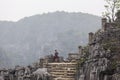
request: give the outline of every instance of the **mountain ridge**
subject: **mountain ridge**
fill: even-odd
[[[40,15],[36,15],[24,18],[16,22],[6,21],[0,21],[0,48],[2,51],[3,52],[0,51],[0,53],[1,55],[5,53],[7,57],[4,56],[4,59],[0,61],[7,63],[3,65],[7,66],[11,66],[9,67],[22,64],[20,65],[25,65],[30,64],[34,62],[40,58],[38,57],[41,57],[47,54],[53,54],[54,49],[58,49],[58,50],[60,53],[60,55],[65,55],[69,52],[73,52],[77,51],[77,46],[87,44],[87,34],[92,31],[93,32],[100,28],[100,22],[101,18],[97,16],[89,15],[91,14],[77,13],[58,12],[54,12],[52,13],[44,14]],[[7,64],[9,62],[11,62],[11,64]]]

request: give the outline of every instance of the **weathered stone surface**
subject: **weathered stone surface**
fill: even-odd
[[[120,51],[120,25],[118,28],[118,26],[120,19],[120,11],[118,14],[117,12],[117,17],[116,21],[112,23],[108,23],[106,19],[104,17],[102,20],[102,29],[99,30],[95,33],[89,33],[89,50],[87,54],[89,54],[86,60],[82,65],[80,69],[80,75],[79,80],[120,80],[120,68],[119,64],[120,60],[120,53],[119,55]]]

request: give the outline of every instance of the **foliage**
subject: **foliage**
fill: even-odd
[[[113,60],[111,63],[111,65],[112,69],[116,69],[117,65],[116,60]]]
[[[108,70],[115,70],[117,68],[117,64],[116,60],[111,60],[111,61],[109,65]]]
[[[83,52],[86,54],[90,53],[89,52],[89,46],[85,46],[83,49]]]
[[[89,46],[84,46],[83,49],[82,53],[84,54],[82,56],[77,63],[79,65],[77,67],[79,68],[83,66],[83,65],[87,59],[87,58],[89,55]]]
[[[116,17],[115,16],[116,12],[120,9],[120,0],[105,0],[107,4],[105,5],[104,6],[106,10],[107,11],[103,12],[103,16],[108,18],[109,20],[109,22],[114,22]]]
[[[81,67],[82,67],[83,64],[86,60],[86,58],[80,58],[80,59],[77,63],[77,70]]]
[[[115,38],[111,38],[111,39],[104,42],[103,42],[102,46],[105,50],[109,50],[108,49],[112,52],[116,52],[120,49],[119,45],[118,47],[117,44],[119,41],[119,40]]]

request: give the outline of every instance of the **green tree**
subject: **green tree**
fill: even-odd
[[[106,10],[107,11],[103,12],[103,16],[108,18],[109,22],[114,22],[116,18],[115,16],[116,12],[120,9],[120,0],[105,0],[106,4],[105,6],[104,4],[104,6]]]

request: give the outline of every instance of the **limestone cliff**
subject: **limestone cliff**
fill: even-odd
[[[99,30],[95,33],[90,32],[89,35],[89,41],[87,52],[84,52],[85,50],[82,52],[81,57],[79,63],[79,80],[120,80],[120,12],[118,12],[116,17],[117,17],[115,22],[109,23],[106,18],[103,18],[102,21],[102,29]]]

